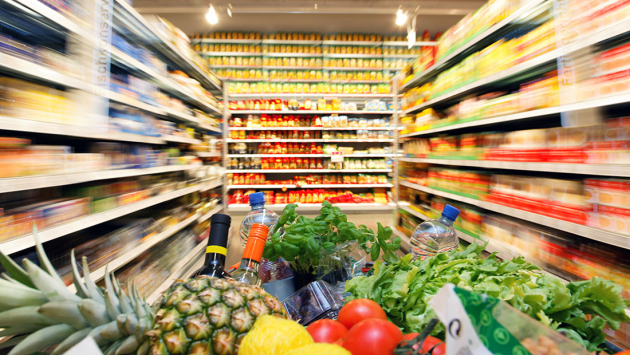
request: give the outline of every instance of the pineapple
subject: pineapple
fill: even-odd
[[[257,286],[250,286],[232,279],[221,279],[203,276],[176,283],[153,305],[159,309],[155,317],[153,330],[146,334],[151,337],[152,355],[183,354],[214,354],[219,355],[236,354],[243,338],[253,326],[259,316],[269,314],[283,318],[287,318],[286,312],[282,304],[275,298]]]
[[[83,258],[83,281],[78,271],[73,250],[71,254],[72,271],[76,294],[70,292],[52,266],[39,241],[35,226],[32,232],[36,240],[36,250],[41,268],[27,259],[23,261],[24,269],[0,252],[0,262],[7,271],[0,280],[0,337],[11,337],[0,343],[0,348],[13,347],[8,355],[25,355],[53,347],[52,355],[62,354],[87,336],[92,336],[105,355],[139,354],[144,355],[151,351],[153,355],[166,354],[236,354],[240,343],[260,315],[268,314],[286,318],[286,311],[279,301],[259,287],[251,286],[229,279],[217,279],[204,276],[177,282],[161,296],[152,309],[139,294],[135,286],[127,284],[124,290],[111,273],[105,272],[105,289],[98,287],[90,277],[87,260]]]
[[[32,230],[36,240],[36,250],[41,268],[27,259],[23,260],[23,269],[10,258],[0,252],[0,262],[7,272],[0,281],[0,329],[0,337],[12,337],[0,344],[0,348],[13,347],[9,355],[26,355],[55,346],[51,354],[61,354],[88,336],[92,336],[105,355],[132,354],[147,355],[150,348],[150,339],[144,334],[151,329],[153,322],[153,312],[144,299],[139,296],[136,287],[127,285],[127,293],[106,269],[104,277],[106,288],[98,288],[90,276],[87,260],[83,257],[83,281],[78,271],[73,249],[71,256],[73,279],[77,291],[75,295],[70,292],[50,263],[37,237],[36,227]]]

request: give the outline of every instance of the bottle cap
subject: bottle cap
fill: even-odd
[[[265,203],[265,197],[263,192],[257,192],[249,195],[249,199],[250,205],[263,204]]]
[[[211,218],[211,224],[225,224],[229,226],[231,225],[231,218],[229,215],[216,213],[217,214],[212,215]]]
[[[460,210],[448,204],[446,204],[442,212],[442,216],[448,219],[453,222],[455,221],[458,216],[460,212]]]

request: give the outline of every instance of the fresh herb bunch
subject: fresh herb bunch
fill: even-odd
[[[324,200],[319,216],[313,219],[298,215],[296,211],[297,204],[290,204],[286,206],[273,231],[271,239],[267,241],[263,256],[265,258],[274,261],[281,257],[289,262],[295,272],[314,273],[319,264],[322,251],[333,252],[338,245],[348,241],[357,241],[359,245],[365,252],[370,254],[372,261],[377,260],[383,251],[383,260],[389,263],[399,262],[399,257],[393,252],[400,248],[401,239],[397,237],[390,242],[393,230],[389,227],[384,227],[378,222],[378,233],[364,225],[357,226],[353,223],[347,221],[347,216],[329,202]]]

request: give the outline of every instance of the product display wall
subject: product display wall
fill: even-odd
[[[433,66],[415,60],[401,81],[402,117],[401,147],[405,151],[399,167],[401,192],[399,234],[409,236],[419,222],[436,216],[447,202],[463,210],[456,224],[460,238],[466,241],[489,240],[488,250],[506,259],[521,255],[545,270],[566,280],[583,280],[598,276],[623,286],[623,298],[630,299],[630,266],[626,258],[630,244],[625,197],[627,189],[626,172],[627,120],[624,116],[628,101],[624,59],[627,51],[628,6],[609,2],[590,6],[578,1],[568,1],[564,17],[547,1],[532,1],[519,6],[492,12],[480,11],[443,34]],[[617,344],[627,347],[629,342],[627,324],[608,333]],[[559,25],[571,30],[558,32]]]
[[[71,278],[70,252],[73,248],[76,258],[86,257],[94,281],[101,282],[107,272],[117,272],[120,280],[143,279],[137,285],[140,292],[152,301],[177,278],[188,275],[193,263],[201,259],[210,216],[222,209],[222,166],[211,164],[221,157],[221,134],[222,109],[219,104],[223,84],[207,68],[173,27],[157,19],[151,24],[124,1],[115,2],[111,10],[115,17],[96,25],[109,30],[92,33],[94,2],[69,2],[63,6],[34,1],[0,4],[3,51],[0,67],[0,171],[0,251],[20,262],[24,257],[35,261],[33,226],[37,226],[39,237],[63,280],[71,291],[75,291]],[[112,45],[110,50],[96,51],[97,37]],[[93,51],[101,56],[92,58]]]

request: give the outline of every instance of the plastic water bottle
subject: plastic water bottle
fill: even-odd
[[[243,220],[239,232],[242,244],[245,245],[247,241],[249,234],[253,224],[257,223],[265,225],[269,227],[269,233],[271,233],[279,218],[277,214],[265,208],[264,204],[265,202],[265,197],[263,192],[249,194],[249,201],[252,209]]]
[[[460,212],[457,208],[447,204],[444,208],[440,218],[423,222],[416,228],[411,238],[411,252],[415,260],[418,258],[423,259],[439,253],[448,252],[457,248],[459,244],[459,240],[454,229],[453,224]]]

